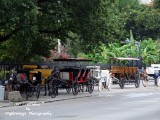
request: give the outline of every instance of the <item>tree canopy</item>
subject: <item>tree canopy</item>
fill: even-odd
[[[143,39],[153,38],[153,40],[160,38],[160,23],[159,0],[154,0],[153,6],[147,6],[139,3],[139,0],[84,0],[1,0],[0,5],[0,60],[7,61],[29,61],[33,58],[44,56],[46,57],[50,56],[50,50],[54,50],[57,43],[57,39],[61,39],[62,43],[68,47],[69,53],[75,56],[80,52],[87,54],[89,53],[93,53],[98,50],[101,44],[107,44],[113,42],[120,43],[130,36],[130,30],[132,30],[135,39],[139,41]]]

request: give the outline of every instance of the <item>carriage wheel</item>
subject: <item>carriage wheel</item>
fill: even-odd
[[[52,90],[50,92],[51,97],[54,98],[57,96],[57,91],[56,87],[52,87]]]
[[[72,85],[72,93],[73,95],[77,95],[79,91],[79,83],[77,82],[73,82]]]
[[[119,85],[122,90],[124,87],[124,79],[122,77],[119,82]]]
[[[35,91],[36,91],[34,86],[27,86],[26,91],[26,96],[28,97],[32,97]]]
[[[51,91],[50,92],[51,97],[54,98],[57,96],[57,89],[53,87]]]
[[[145,77],[142,79],[142,83],[145,88],[148,84],[147,77]]]
[[[39,83],[37,86],[36,93],[36,98],[38,99],[40,95],[40,91],[41,87]]]
[[[53,99],[54,98],[56,97],[58,93],[58,89],[56,84],[56,80],[55,82],[52,82],[52,85],[50,90],[49,93]]]
[[[135,76],[135,87],[138,88],[139,88],[140,84],[140,77],[138,71],[136,72],[134,78]]]
[[[159,76],[156,81],[157,84],[156,84],[159,88],[160,86],[160,76]]]
[[[135,87],[138,88],[139,88],[140,84],[140,80],[138,76],[136,79],[135,77]]]
[[[140,84],[140,79],[137,79],[135,82],[135,87],[138,88],[139,88]]]
[[[92,79],[88,79],[88,92],[91,94],[93,92],[94,88],[94,80]]]

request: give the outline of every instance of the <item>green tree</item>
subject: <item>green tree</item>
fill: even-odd
[[[157,63],[159,62],[159,58],[160,52],[159,46],[156,45],[154,41],[150,38],[147,40],[143,40],[141,43],[141,51],[142,59],[145,64],[149,66],[150,64]]]
[[[43,56],[49,56],[49,50],[54,48],[57,39],[61,39],[62,43],[66,43],[68,39],[75,40],[73,36],[68,33],[72,33],[79,35],[79,45],[82,46],[85,42],[85,38],[89,40],[90,37],[92,32],[96,33],[95,26],[100,23],[93,21],[100,18],[97,17],[98,14],[99,0],[90,1],[82,0],[53,0],[49,1],[41,0],[19,0],[15,1],[9,0],[2,0],[0,3],[0,16],[4,16],[0,18],[0,41],[1,47],[0,49],[6,53],[2,52],[0,53],[1,59],[5,60],[22,61],[29,61],[33,57],[38,56],[36,55]],[[97,41],[94,37],[93,42]],[[88,42],[85,44],[89,44],[89,41]]]
[[[160,0],[153,0],[153,4],[156,9],[160,9]]]
[[[125,27],[126,30],[130,30],[130,28],[133,32],[133,36],[134,35],[136,39],[140,40],[145,39],[150,37],[156,40],[157,39],[160,37],[160,33],[159,35],[160,29],[159,30],[160,26],[160,13],[156,10],[152,8],[153,9],[147,9],[143,11],[136,11],[132,12],[130,16],[127,19],[127,21]]]
[[[0,18],[0,34],[1,50],[5,52],[3,53],[1,53],[1,58],[3,58],[3,60],[18,60],[16,61],[22,60],[27,61],[32,47],[33,47],[33,42],[36,40],[37,36],[37,15],[38,9],[36,5],[33,3],[35,3],[34,0],[25,1],[25,0],[12,1],[10,0],[2,0],[0,3],[0,16],[4,16]]]
[[[87,53],[95,53],[99,48],[101,44],[116,43],[114,42],[120,43],[130,36],[129,30],[131,29],[136,40],[140,40],[145,39],[150,37],[156,40],[159,36],[160,25],[159,21],[160,17],[159,10],[157,7],[150,7],[143,5],[139,4],[138,0],[83,0],[17,0],[15,1],[11,0],[0,0],[0,16],[2,16],[0,19],[0,60],[25,61],[29,61],[33,58],[39,56],[49,56],[50,53],[49,50],[54,49],[57,43],[57,39],[61,39],[62,43],[67,45],[69,48],[69,52],[74,56],[76,56],[78,52]],[[113,44],[112,48],[113,47],[117,47],[117,45]],[[159,4],[156,2],[159,0],[155,0],[155,4]],[[136,49],[133,46],[132,49]],[[132,53],[133,56],[136,53]]]
[[[160,53],[160,49],[159,45],[156,44],[151,38],[143,40],[140,42],[140,46],[138,46],[135,44],[136,42],[131,32],[130,42],[127,44],[122,45],[118,43],[110,43],[107,45],[101,44],[101,45],[98,50],[94,50],[94,52],[93,54],[89,54],[88,57],[92,59],[93,61],[98,62],[110,62],[110,58],[114,57],[140,57],[141,55],[143,63],[145,63],[148,67],[150,64],[157,63],[160,61],[159,57]]]

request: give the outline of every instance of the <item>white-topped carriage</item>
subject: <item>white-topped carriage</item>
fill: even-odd
[[[159,88],[160,84],[160,64],[151,64],[151,66],[150,67],[146,67],[146,72],[147,76],[146,74],[146,79],[143,79],[143,85],[146,87],[148,84],[148,80],[153,79],[156,86],[157,85]]]
[[[112,80],[111,74],[110,73],[108,69],[106,69],[102,70],[100,66],[87,66],[87,68],[91,69],[91,75],[95,80],[96,83],[98,83],[98,90],[101,91],[103,90],[101,89],[106,89],[111,90]]]

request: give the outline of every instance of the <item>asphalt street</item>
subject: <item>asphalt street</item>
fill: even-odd
[[[20,106],[8,107],[0,108],[0,120],[83,120],[137,120],[160,120],[160,88],[156,86],[155,87],[152,82],[146,87],[140,86],[140,88],[135,88],[134,85],[126,85],[124,89],[120,89],[118,85],[114,85],[112,91],[103,91],[98,94],[94,96],[86,97],[82,98],[65,100],[61,101],[52,102],[41,104],[28,104],[24,106]]]

